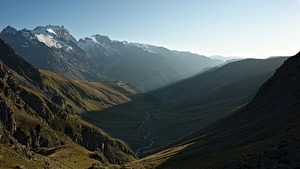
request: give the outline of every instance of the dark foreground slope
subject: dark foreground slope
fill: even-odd
[[[81,83],[77,81],[72,81],[64,77],[49,72],[41,71],[34,67],[16,54],[12,48],[7,45],[4,41],[0,40],[0,144],[0,168],[11,168],[15,167],[36,168],[86,168],[95,164],[102,166],[108,166],[121,164],[133,160],[133,153],[127,145],[121,141],[113,138],[91,124],[84,121],[76,114],[83,108],[79,104],[86,105],[91,102],[97,105],[95,109],[103,108],[131,100],[127,97],[131,92],[135,93],[134,89],[127,87],[122,88],[116,84],[93,84]],[[72,102],[71,98],[78,99]],[[94,109],[87,106],[86,109]],[[97,101],[94,97],[98,97]]]
[[[300,146],[300,127],[299,123],[300,117],[300,90],[299,86],[300,80],[300,52],[297,55],[288,59],[267,82],[263,84],[254,98],[246,107],[235,113],[203,129],[193,133],[180,140],[169,144],[165,150],[145,158],[143,162],[145,168],[242,168],[300,168],[300,158],[299,154]],[[140,162],[133,162],[131,166],[139,166]]]

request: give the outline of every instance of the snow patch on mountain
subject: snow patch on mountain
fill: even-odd
[[[101,43],[97,41],[95,36],[94,35],[89,38],[96,44],[100,44]]]
[[[45,29],[50,33],[51,33],[55,35],[57,35],[51,28],[47,28],[49,29]]]
[[[93,47],[97,44],[96,41],[95,41],[91,38],[83,38],[85,39],[80,39],[79,41],[79,45],[82,49],[87,50],[92,47]]]
[[[62,45],[51,36],[50,35],[38,34],[36,35],[34,35],[38,38],[36,39],[43,43],[49,47],[60,48],[62,48]]]
[[[150,49],[148,44],[133,43],[128,43],[128,45],[132,46],[137,47],[144,50],[148,52],[155,53],[157,52],[155,52]]]
[[[113,42],[106,36],[96,35],[92,35],[92,36],[84,38],[79,40],[79,45],[83,50],[87,51],[91,48],[94,48],[94,50],[97,50],[105,55],[110,55],[117,52],[116,51],[116,50],[112,48],[111,43]]]

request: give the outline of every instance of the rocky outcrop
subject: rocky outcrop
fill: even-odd
[[[119,164],[120,164],[131,159],[123,155],[126,154],[134,155],[132,151],[127,147],[123,145],[125,144],[118,140],[113,140],[108,137],[108,135],[104,134],[99,129],[92,126],[83,125],[79,124],[77,129],[75,130],[70,128],[66,128],[65,131],[67,135],[71,137],[74,142],[81,145],[89,150],[94,151],[99,151],[103,153],[106,158],[110,163]],[[76,130],[80,132],[73,132]],[[123,151],[118,151],[121,150]]]

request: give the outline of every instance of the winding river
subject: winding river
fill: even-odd
[[[144,138],[143,139],[149,144],[143,147],[138,148],[136,151],[135,156],[138,157],[139,157],[140,153],[141,153],[146,150],[148,150],[153,146],[154,142],[150,137],[151,136],[151,132],[150,129],[146,129],[145,124],[148,120],[149,122],[150,115],[149,111],[144,111],[145,115],[138,128],[137,129],[137,130],[141,130],[144,134]]]

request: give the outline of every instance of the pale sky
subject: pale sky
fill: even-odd
[[[166,47],[170,49],[188,51],[209,56],[214,55],[252,57],[258,57],[265,58],[271,56],[288,56],[296,54],[300,49],[300,0],[147,0],[63,0],[53,0],[49,1],[35,0],[28,0],[24,1],[16,0],[2,0],[0,13],[1,17],[0,27],[3,28],[10,25],[18,29],[26,28],[33,29],[37,26],[54,25],[64,25],[77,39],[95,34],[106,35],[115,40],[152,44]]]

